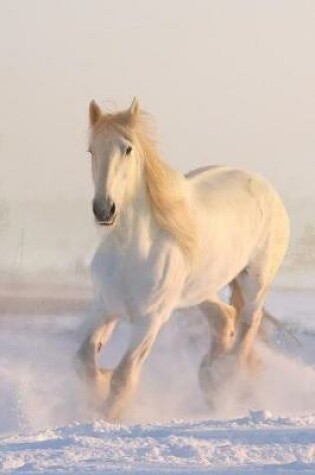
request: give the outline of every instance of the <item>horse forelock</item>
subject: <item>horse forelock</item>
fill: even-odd
[[[192,211],[186,178],[166,164],[160,157],[158,152],[151,120],[149,115],[141,111],[134,116],[127,111],[103,115],[92,128],[92,134],[104,133],[113,131],[139,146],[141,155],[143,159],[144,180],[148,197],[152,212],[158,225],[173,237],[187,258],[191,261],[195,260],[198,246],[195,218]]]

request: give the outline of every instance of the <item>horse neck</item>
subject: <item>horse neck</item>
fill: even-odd
[[[137,248],[142,255],[141,246],[148,251],[149,247],[166,233],[174,239],[186,254],[191,257],[195,250],[194,220],[190,208],[190,194],[185,177],[180,173],[165,164],[159,158],[154,150],[151,156],[146,155],[142,172],[136,184],[137,184],[133,197],[125,208],[121,210],[120,218],[114,234],[121,244],[128,248]]]
[[[141,179],[132,200],[128,204],[121,212],[114,234],[116,240],[118,240],[120,245],[127,247],[131,246],[146,247],[152,242],[157,230],[157,226],[152,215],[150,204],[147,194],[145,184],[143,179]]]

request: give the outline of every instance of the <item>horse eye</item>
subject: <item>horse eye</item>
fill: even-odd
[[[132,151],[132,147],[131,146],[127,146],[126,150],[125,151],[126,156],[130,155]]]

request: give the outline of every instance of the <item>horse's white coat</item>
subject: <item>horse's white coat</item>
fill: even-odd
[[[224,354],[234,346],[234,351],[246,358],[250,350],[260,322],[265,295],[285,253],[289,236],[288,219],[281,200],[268,182],[259,176],[247,172],[226,167],[211,167],[192,172],[184,178],[178,177],[189,208],[193,215],[198,248],[197,257],[193,260],[188,259],[174,236],[161,228],[154,217],[143,177],[143,158],[137,140],[132,141],[114,131],[106,131],[91,135],[90,147],[93,157],[93,174],[95,186],[95,200],[105,200],[109,195],[116,205],[116,220],[113,227],[105,230],[103,239],[93,259],[92,274],[95,286],[95,300],[88,319],[85,339],[80,351],[81,359],[86,367],[91,369],[95,364],[96,346],[106,339],[106,327],[118,318],[128,318],[132,323],[133,331],[129,350],[113,374],[104,378],[110,386],[106,409],[106,418],[115,419],[119,417],[135,387],[141,366],[151,347],[162,325],[175,309],[198,305],[207,302],[218,310],[223,322],[217,333],[218,343],[217,348],[218,354]],[[235,323],[235,309],[221,302],[217,297],[218,291],[233,280],[237,279],[242,293],[243,305],[239,312],[241,325],[236,342],[234,337]],[[95,126],[102,114],[94,102],[90,111],[91,126]],[[201,379],[206,377],[203,368],[215,354],[209,352],[201,366]],[[133,119],[138,113],[138,106],[134,103],[128,112]],[[125,156],[125,148],[132,143],[132,156]],[[95,366],[93,376],[100,374]],[[206,315],[210,323],[212,315]]]

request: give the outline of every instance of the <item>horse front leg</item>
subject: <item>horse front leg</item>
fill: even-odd
[[[76,355],[76,366],[79,374],[86,384],[89,394],[90,404],[96,409],[105,398],[109,390],[110,379],[112,374],[111,370],[99,368],[98,365],[98,355],[102,348],[109,340],[114,330],[118,320],[113,316],[107,316],[102,319],[92,320],[88,327],[84,329],[84,339]]]
[[[132,335],[129,348],[118,366],[113,372],[111,380],[109,396],[106,402],[105,417],[108,421],[115,421],[119,420],[123,412],[134,393],[138,382],[142,366],[150,352],[160,330],[164,320],[153,316],[144,316],[132,322]]]

